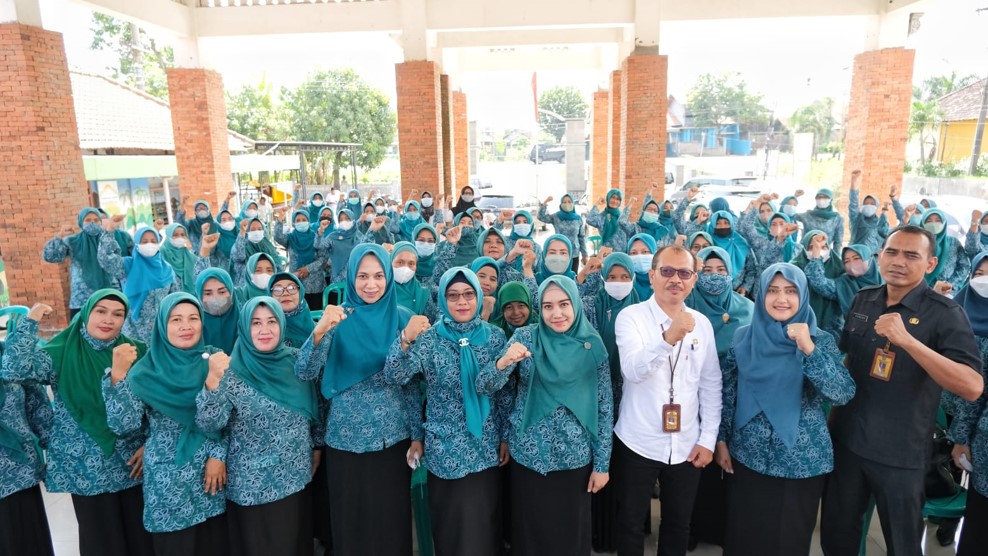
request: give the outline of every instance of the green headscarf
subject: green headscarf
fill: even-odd
[[[194,269],[197,259],[188,248],[177,248],[171,244],[171,240],[175,231],[180,228],[185,231],[188,239],[188,230],[180,224],[175,223],[170,225],[165,228],[165,241],[161,242],[159,251],[164,259],[172,268],[177,276],[181,278],[182,291],[195,294],[195,280]]]
[[[96,208],[88,207],[81,210],[78,215],[77,222],[81,231],[63,240],[71,250],[71,256],[81,269],[83,282],[89,287],[95,290],[111,287],[112,281],[110,275],[103,269],[98,260],[98,250],[102,229],[98,223],[94,224],[92,228],[87,229],[83,222],[86,216],[91,213],[101,218],[100,212]]]
[[[531,293],[527,286],[522,282],[516,281],[509,281],[501,286],[498,291],[497,300],[497,316],[492,316],[490,321],[492,325],[498,326],[504,331],[507,338],[512,336],[516,328],[509,324],[504,317],[504,307],[510,303],[515,302],[520,302],[529,307],[530,315],[527,325],[537,322],[538,318],[538,314],[531,306]]]
[[[284,343],[286,332],[286,321],[285,314],[279,302],[269,296],[261,296],[252,299],[246,303],[237,323],[239,336],[231,356],[230,370],[256,391],[288,410],[313,420],[318,417],[318,403],[314,383],[300,380],[294,374],[295,352]],[[256,310],[262,305],[273,312],[279,323],[281,335],[273,350],[266,352],[259,351],[253,344],[251,333],[251,323]]]
[[[565,276],[555,275],[546,279],[539,288],[539,305],[549,287],[557,287],[563,290],[570,299],[574,313],[574,322],[568,331],[561,333],[554,332],[544,320],[540,319],[534,334],[532,354],[534,368],[524,409],[521,429],[526,430],[561,406],[568,408],[592,437],[597,437],[598,423],[597,367],[609,357],[602,339],[585,317],[576,282]]]
[[[255,243],[245,238],[245,254],[248,258],[257,253],[266,253],[275,263],[275,270],[279,270],[278,259],[278,254],[276,248],[269,238],[267,231],[262,221],[257,217],[249,219],[245,234],[250,232],[251,224],[256,221],[262,225],[263,237],[261,241]]]
[[[820,188],[814,197],[822,195],[828,197],[831,201],[827,207],[821,209],[815,207],[806,213],[825,220],[829,220],[838,217],[839,213],[833,209],[833,191],[827,188]]]
[[[149,351],[130,371],[128,379],[132,392],[148,406],[174,420],[183,426],[177,444],[175,463],[180,466],[187,464],[207,439],[220,440],[220,432],[206,433],[195,425],[196,407],[196,397],[203,387],[208,374],[209,362],[203,355],[209,353],[201,335],[195,346],[187,349],[178,349],[170,343],[167,336],[168,321],[172,310],[181,303],[192,304],[198,311],[201,320],[202,316],[201,304],[195,297],[185,292],[177,292],[167,295],[162,301],[153,326]]]
[[[314,321],[309,307],[305,298],[305,288],[301,281],[293,274],[289,272],[279,272],[271,277],[267,291],[263,296],[270,296],[277,300],[271,291],[277,281],[286,280],[292,280],[298,289],[299,304],[295,309],[285,315],[285,322],[282,340],[288,343],[288,347],[301,348],[314,329]]]
[[[408,309],[417,315],[423,315],[430,295],[429,289],[422,286],[417,277],[413,276],[409,281],[403,284],[394,283],[397,294],[397,301],[399,305]],[[390,264],[393,264],[395,257],[402,252],[410,252],[418,258],[418,254],[415,245],[407,241],[402,241],[395,244],[391,255]]]
[[[919,226],[924,227],[931,215],[938,215],[943,224],[943,228],[940,233],[935,235],[935,255],[938,259],[937,264],[932,272],[925,275],[925,279],[928,285],[933,287],[940,278],[947,256],[947,251],[950,245],[948,232],[947,219],[945,214],[941,209],[931,208],[923,212]]]
[[[854,277],[846,273],[835,279],[834,283],[841,312],[846,315],[850,308],[856,295],[862,288],[881,284],[883,281],[878,268],[877,260],[873,258],[871,250],[868,246],[861,244],[850,244],[841,251],[841,259],[848,249],[856,253],[870,266],[863,276]]]
[[[755,306],[752,301],[732,290],[730,281],[727,283],[723,291],[715,295],[703,290],[698,275],[698,281],[685,301],[687,306],[703,314],[711,323],[714,333],[718,356],[723,359],[728,352],[738,328],[750,324]],[[710,258],[718,258],[723,262],[730,277],[733,271],[728,253],[719,247],[711,246],[700,250],[695,257],[704,263]]]
[[[272,265],[274,270],[273,275],[278,273],[278,267],[274,258],[266,253],[261,252],[253,255],[247,260],[244,278],[244,287],[238,291],[241,297],[240,301],[244,303],[253,297],[269,295],[268,287],[259,287],[254,283],[252,278],[257,265],[261,258],[266,258]]]
[[[621,208],[611,208],[609,204],[611,196],[617,195],[619,200],[623,200],[622,194],[619,189],[610,189],[605,198],[605,207],[602,213],[602,227],[600,230],[602,243],[606,244],[618,230],[618,221],[621,215]]]
[[[129,308],[129,301],[123,293],[114,289],[101,289],[91,295],[67,328],[52,338],[42,348],[51,357],[59,391],[68,412],[84,432],[90,436],[107,456],[113,453],[116,436],[108,428],[104,397],[102,393],[102,381],[105,369],[112,366],[112,349],[124,343],[137,346],[139,360],[147,350],[144,344],[120,334],[103,350],[94,350],[84,336],[91,312],[98,302],[107,298],[123,303],[126,312]]]
[[[810,305],[814,312],[818,323],[824,328],[829,327],[839,310],[839,303],[835,300],[825,298],[817,293],[814,289],[810,288],[808,293]],[[796,256],[792,259],[791,263],[803,271],[810,260],[806,253],[813,238],[819,235],[827,235],[823,232],[816,229],[805,234],[801,241],[802,248]],[[835,280],[845,274],[843,263],[840,257],[832,252],[829,259],[823,263],[824,273],[827,278]],[[827,247],[829,248],[829,241]]]
[[[612,384],[621,378],[620,361],[616,340],[615,323],[620,311],[629,306],[639,303],[640,299],[637,289],[633,287],[630,293],[622,300],[615,299],[607,292],[605,287],[601,287],[596,295],[595,308],[597,314],[598,330],[608,354],[611,372]],[[614,266],[621,266],[627,270],[633,283],[636,279],[636,275],[631,257],[624,253],[616,252],[607,256],[604,260],[600,274],[605,281],[608,274]]]
[[[476,258],[478,239],[481,230],[478,223],[468,213],[464,212],[457,215],[454,219],[454,226],[458,226],[464,216],[469,217],[473,223],[473,227],[462,227],[460,239],[454,247],[455,253],[452,262],[452,266],[467,266]]]
[[[211,345],[220,349],[227,353],[231,352],[237,337],[237,324],[239,316],[239,306],[232,279],[227,271],[219,268],[208,268],[201,273],[195,283],[195,295],[202,302],[203,290],[207,281],[214,278],[224,284],[230,293],[232,305],[228,311],[222,315],[215,316],[203,311],[203,340],[207,345]]]

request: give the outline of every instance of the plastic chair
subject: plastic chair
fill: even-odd
[[[345,282],[338,282],[329,285],[323,290],[322,301],[323,308],[310,311],[314,321],[317,322],[321,319],[323,313],[323,309],[330,304],[329,299],[332,294],[336,293],[336,305],[341,305],[345,299]]]
[[[598,254],[601,246],[602,241],[602,237],[599,235],[593,235],[586,238],[591,242],[593,249],[594,255]]]
[[[29,308],[25,306],[16,305],[0,308],[0,321],[5,316],[7,317],[6,324],[6,329],[11,330],[19,323],[20,319],[27,316],[29,312]]]

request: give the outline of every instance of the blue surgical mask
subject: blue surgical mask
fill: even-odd
[[[404,217],[408,220],[413,222],[418,220],[422,217],[418,211],[410,211],[406,213],[405,213]]]
[[[532,229],[532,224],[518,223],[513,226],[514,233],[519,236],[526,237],[531,233]]]
[[[297,232],[304,233],[308,232],[310,228],[310,222],[299,222],[294,225],[294,227]]]
[[[429,198],[422,198],[420,202],[422,207],[428,208],[432,206],[433,204],[433,200],[430,196]]]
[[[795,215],[797,211],[797,207],[795,205],[787,204],[782,207],[783,213],[784,214],[791,217],[791,216]]]
[[[943,222],[927,222],[923,224],[924,228],[936,236],[943,232],[944,226],[945,226]]]
[[[642,213],[642,220],[647,223],[657,223],[659,220],[659,215],[655,213],[647,212]]]
[[[428,257],[432,256],[435,250],[436,244],[432,242],[416,241],[415,243],[417,254],[418,252],[419,257]]]
[[[636,274],[646,274],[651,270],[651,266],[653,255],[649,254],[641,254],[639,255],[632,255],[631,257]]]

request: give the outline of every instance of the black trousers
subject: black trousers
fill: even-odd
[[[135,486],[122,491],[91,496],[71,495],[73,505],[78,524],[80,556],[153,556],[155,552],[150,534],[144,529],[143,522],[144,501],[142,486]]]
[[[657,555],[662,556],[681,556],[686,554],[689,536],[690,521],[701,471],[688,462],[671,465],[646,458],[634,452],[615,436],[612,453],[611,470],[617,497],[618,556],[639,556],[644,552],[645,523],[650,507],[652,490],[657,479],[660,484],[660,496],[661,512]]]
[[[844,556],[858,553],[861,541],[863,519],[870,496],[874,496],[889,556],[920,556],[922,552],[922,536],[925,529],[921,508],[925,502],[924,487],[925,469],[905,469],[892,467],[860,457],[838,442],[834,442],[835,455],[834,470],[827,479],[823,497],[821,525],[821,543],[824,554],[828,556]]]
[[[512,556],[572,556],[589,555],[591,550],[590,519],[590,495],[587,491],[591,470],[590,465],[571,470],[556,471],[543,475],[511,460],[511,483]]]
[[[962,530],[957,551],[957,556],[980,556],[984,554],[988,543],[988,499],[977,492],[972,488],[968,488],[967,501]]]
[[[310,519],[310,514],[304,511],[306,503],[309,499],[305,491],[301,490],[284,498],[269,503],[252,506],[241,506],[231,501],[227,502],[227,521],[229,530],[230,550],[232,554],[248,556],[268,556],[272,554],[278,554],[286,556],[310,556],[314,553],[310,526],[302,527],[303,516]]]
[[[439,556],[471,555],[476,556],[495,556],[501,554],[501,517],[499,513],[500,479],[500,468],[494,467],[458,479],[446,480],[428,473],[428,499],[435,553]]]
[[[40,486],[35,486],[15,492],[0,500],[0,555],[29,555],[45,556],[54,554],[50,531]]]
[[[691,519],[690,536],[695,539],[723,547],[727,515],[727,500],[729,485],[733,477],[714,462],[711,462],[708,466],[702,469]]]
[[[410,446],[410,440],[405,440],[391,447],[376,452],[356,453],[327,448],[327,461],[322,462],[327,467],[334,556],[411,556],[412,550],[411,471],[406,462],[406,453]]]
[[[311,522],[310,532],[313,538],[317,539],[327,548],[332,547],[332,542],[326,465],[327,457],[325,446],[318,448],[322,453],[320,466],[309,484],[305,488],[309,498],[308,502],[308,512]]]
[[[152,533],[155,556],[226,556],[232,554],[230,550],[227,517],[224,513],[182,530],[162,533]]]
[[[788,479],[768,476],[751,470],[736,460],[732,460],[734,471],[728,497],[724,555],[794,556],[809,555],[812,536],[825,481],[825,475],[802,479]]]

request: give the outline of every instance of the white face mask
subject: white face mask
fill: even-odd
[[[353,225],[352,221],[346,220],[348,221],[341,221],[337,224],[337,228],[342,231],[347,231],[351,229]]]
[[[263,240],[264,236],[263,230],[256,230],[247,232],[247,239],[253,243],[258,243]]]
[[[853,277],[860,277],[867,273],[870,266],[868,261],[860,260],[856,260],[846,264],[845,269],[847,274]]]
[[[875,216],[877,212],[877,205],[862,205],[861,212],[864,216],[869,217]]]
[[[233,303],[232,296],[223,296],[221,297],[213,297],[202,302],[203,310],[208,314],[214,316],[220,316],[224,314],[232,307]]]
[[[971,279],[969,283],[971,287],[979,296],[983,297],[988,298],[988,275],[984,276],[979,276]]]
[[[988,224],[982,224],[980,228],[983,235],[988,235]]]
[[[313,200],[312,201],[312,205],[316,207],[322,207],[324,203],[322,199],[315,199]]]
[[[565,255],[552,254],[554,255],[547,255],[544,260],[544,264],[549,271],[555,274],[560,274],[565,272],[571,266],[571,259]]]
[[[206,210],[197,210],[195,213],[198,218],[201,219],[205,219],[209,217],[209,212]]]
[[[818,199],[816,200],[816,204],[817,208],[821,209],[825,209],[826,208],[830,205],[831,201],[830,199],[824,198],[822,199]]]
[[[245,211],[245,216],[249,218],[254,218],[258,215],[258,211],[253,209],[248,209],[250,210]]]
[[[635,272],[639,274],[646,274],[651,268],[651,264],[653,255],[649,254],[631,255],[631,257]]]
[[[620,301],[627,297],[632,292],[634,285],[633,281],[625,282],[620,282],[615,281],[611,282],[605,282],[604,287],[607,294],[613,298]]]
[[[927,222],[922,226],[927,230],[936,236],[942,232],[944,228],[944,222]]]
[[[257,287],[261,289],[267,289],[270,280],[273,275],[265,273],[254,273],[251,277],[252,283]]]
[[[421,201],[421,206],[427,208],[432,206],[433,204],[433,200],[430,196],[430,198],[422,198]]]
[[[825,248],[820,250],[819,255],[823,262],[827,262],[830,257],[830,248]],[[811,250],[805,250],[806,255],[808,258],[812,258]]]
[[[386,208],[385,206],[375,206],[375,210],[377,214],[382,214],[385,212]]]
[[[406,266],[401,267],[397,267],[393,268],[393,280],[399,284],[405,284],[409,282],[415,275],[415,271],[410,268]]]
[[[460,196],[463,201],[468,203],[473,201],[474,199],[474,195],[470,194],[465,194]]]
[[[310,227],[310,222],[299,222],[294,225],[295,230],[301,233],[305,233],[309,231]]]
[[[149,258],[154,256],[158,253],[159,249],[159,245],[156,243],[142,243],[137,246],[138,252],[142,255]]]
[[[792,216],[796,214],[797,210],[797,206],[788,204],[782,207],[783,213],[784,214],[788,216]]]
[[[177,237],[179,238],[173,237],[169,240],[173,247],[181,249],[186,247],[187,243],[185,238]]]
[[[436,244],[431,242],[419,241],[415,242],[417,254],[421,257],[427,257],[432,256],[436,248]]]
[[[523,237],[528,236],[531,232],[532,228],[532,224],[526,224],[521,223],[517,224],[514,224],[513,229],[516,234]]]
[[[220,228],[226,231],[231,231],[235,229],[236,225],[237,224],[233,221],[228,221],[224,222],[220,222]]]

